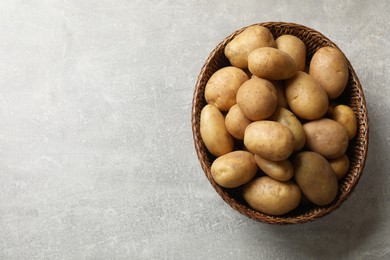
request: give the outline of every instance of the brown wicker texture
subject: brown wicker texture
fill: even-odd
[[[195,148],[202,167],[207,177],[211,184],[224,201],[239,212],[255,220],[272,224],[287,224],[302,223],[314,220],[328,214],[339,207],[349,196],[357,184],[361,176],[365,163],[368,146],[368,134],[369,126],[365,100],[362,88],[358,78],[348,59],[349,75],[349,79],[347,89],[338,100],[338,102],[351,106],[357,118],[358,126],[358,131],[356,136],[350,143],[347,153],[350,159],[350,168],[348,174],[339,182],[339,190],[336,199],[329,205],[320,207],[312,205],[305,206],[301,206],[289,213],[281,216],[274,216],[261,213],[250,208],[241,197],[241,188],[231,189],[225,189],[220,186],[213,180],[210,169],[211,164],[215,158],[208,152],[202,140],[200,133],[200,114],[201,110],[206,104],[204,93],[205,87],[208,80],[214,72],[223,67],[230,65],[227,59],[224,55],[224,47],[237,35],[248,27],[245,27],[236,31],[222,41],[211,53],[202,68],[198,77],[193,97],[192,118],[192,125]],[[332,46],[338,48],[333,42],[319,32],[304,26],[298,24],[279,22],[258,23],[269,29],[276,39],[279,35],[290,34],[298,37],[305,43],[307,50],[307,65],[317,49],[324,46]]]

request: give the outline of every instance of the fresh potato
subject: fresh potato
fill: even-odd
[[[285,95],[285,90],[284,81],[272,81],[271,83],[273,84],[277,92],[277,96],[278,104],[279,107],[288,108],[288,104]]]
[[[294,76],[297,72],[297,68],[294,59],[286,53],[275,48],[267,47],[262,47],[256,49],[249,53],[248,58],[248,67],[250,72],[254,75],[258,77],[270,80],[282,80],[290,78]]]
[[[244,143],[247,149],[253,153],[257,154],[263,158],[274,161],[281,161],[286,159],[290,156],[293,151],[294,147],[294,136],[289,128],[285,126],[278,122],[263,120],[264,121],[259,121],[249,124],[245,131],[244,138]]]
[[[236,95],[239,88],[244,82],[248,80],[247,74],[241,69],[230,66],[220,69],[213,74],[208,81],[205,88],[205,98],[208,104],[214,105],[216,107],[221,111],[229,111],[230,107],[236,104]]]
[[[326,92],[330,99],[337,98],[344,90],[347,84],[348,76],[349,78],[347,61],[343,54],[338,49],[333,47],[327,46],[328,47],[323,47],[317,50],[311,59],[309,73],[318,83]]]
[[[290,55],[294,60],[296,64],[298,72],[299,71],[303,71],[305,70],[306,58],[306,47],[303,41],[297,37],[296,37],[292,35],[283,35],[279,37],[275,40],[275,41],[277,48],[278,49]]]
[[[231,107],[225,118],[225,125],[227,130],[231,135],[237,139],[242,140],[244,139],[244,133],[246,128],[252,121],[246,117],[237,104],[235,104],[235,105]]]
[[[217,157],[223,155],[232,151],[234,144],[233,139],[226,129],[224,116],[222,114],[215,106],[211,105],[207,105],[201,110],[200,123],[200,133],[203,141],[206,147],[210,153]]]
[[[286,181],[292,178],[293,174],[293,166],[291,162],[288,159],[276,162],[277,161],[271,161],[263,158],[258,155],[254,156],[255,161],[261,170],[266,174],[274,179],[281,181]]]
[[[240,68],[248,68],[248,61],[247,59],[250,52],[255,49],[261,47],[276,47],[273,35],[268,29],[262,26],[258,25],[254,25],[249,27],[244,30],[226,45],[224,52],[225,55],[233,66]]]
[[[212,164],[211,169],[211,173],[213,178],[217,183],[223,187],[228,188],[235,188],[246,183],[254,177],[258,169],[256,163],[254,159],[254,155],[248,152],[244,151],[233,151],[217,158]]]
[[[285,92],[287,101],[289,106],[294,114],[299,117],[303,119],[312,120],[320,118],[325,115],[327,111],[329,102],[326,92],[319,86],[311,76],[304,72],[298,71],[296,75],[292,78],[286,81],[286,88]]]
[[[303,193],[310,201],[317,205],[322,206],[329,204],[335,199],[338,189],[338,184],[337,179],[328,161],[318,153],[307,151],[298,154],[293,160],[294,168],[294,177],[296,182]]]
[[[239,89],[236,97],[237,103],[244,114],[248,118],[253,121],[265,119],[272,115],[275,110],[277,106],[277,93],[275,88],[272,83],[264,79],[261,79],[257,77],[253,77],[245,82]]]
[[[250,207],[266,214],[275,215],[282,215],[291,211],[296,208],[299,204],[301,199],[301,191],[297,185],[291,181],[283,182],[278,181],[267,176],[265,176],[254,179],[244,186],[243,192],[243,196],[244,200],[248,203]]]
[[[284,108],[280,107],[279,107],[269,119],[270,120],[276,121],[286,126],[290,129],[294,136],[294,151],[298,151],[302,149],[305,143],[305,133],[302,125],[296,116],[290,111]]]
[[[348,156],[344,154],[340,157],[332,160],[329,160],[330,165],[338,180],[342,179],[348,172],[350,164],[350,162]]]
[[[349,141],[347,132],[343,126],[339,123],[333,120],[326,118],[313,121],[304,124],[303,127],[306,137],[306,145],[309,150],[316,152],[320,154],[328,159],[333,159],[337,158],[341,156],[346,152],[348,145]]]
[[[333,109],[332,114],[332,119],[340,123],[340,124],[344,126],[348,134],[349,140],[352,140],[355,136],[357,132],[357,121],[355,115],[353,111],[349,106],[343,105],[338,105]]]

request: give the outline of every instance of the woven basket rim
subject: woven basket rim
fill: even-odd
[[[368,135],[369,129],[367,108],[362,87],[360,82],[349,60],[345,57],[347,61],[349,70],[349,79],[347,87],[351,93],[348,97],[348,101],[353,109],[358,121],[358,132],[351,146],[351,154],[350,158],[351,162],[350,170],[339,186],[339,191],[336,199],[330,205],[319,207],[314,206],[306,211],[278,216],[268,215],[254,210],[230,195],[230,190],[221,187],[212,178],[210,169],[212,158],[205,147],[200,134],[199,126],[200,112],[205,104],[204,95],[204,88],[210,75],[210,73],[223,66],[217,58],[224,57],[223,48],[236,36],[245,29],[251,26],[260,25],[269,29],[274,35],[274,37],[284,34],[291,34],[300,38],[305,42],[307,49],[313,48],[313,50],[317,49],[321,46],[332,46],[339,49],[343,53],[338,46],[325,36],[319,32],[306,26],[294,23],[282,22],[266,22],[251,24],[235,31],[220,42],[211,52],[201,68],[196,84],[193,96],[192,105],[192,117],[191,115],[194,144],[200,164],[208,180],[215,190],[227,204],[242,214],[252,219],[269,224],[288,224],[305,223],[322,217],[330,213],[341,206],[350,195],[358,183],[363,172],[367,155],[368,147]],[[308,59],[313,55],[308,52]],[[225,66],[230,65],[225,63]]]

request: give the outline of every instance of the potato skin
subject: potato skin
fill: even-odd
[[[348,172],[350,164],[350,162],[348,156],[344,154],[340,157],[335,159],[329,160],[330,165],[338,180],[342,179]]]
[[[245,131],[244,138],[244,144],[247,149],[253,153],[258,155],[263,158],[274,161],[281,161],[286,159],[290,156],[293,151],[294,147],[294,137],[292,133],[289,128],[277,122],[265,120],[261,121],[257,121],[249,124]]]
[[[296,37],[292,35],[283,35],[279,37],[275,40],[275,41],[277,48],[278,49],[290,55],[294,60],[299,71],[303,71],[305,70],[306,58],[306,47],[303,41],[297,37]]]
[[[234,144],[233,139],[226,129],[224,116],[222,114],[215,106],[211,105],[207,105],[201,110],[200,123],[200,133],[204,143],[209,152],[215,156],[219,156],[223,155],[232,151]]]
[[[278,104],[279,107],[288,108],[288,104],[285,95],[285,88],[284,81],[272,81],[271,83],[273,84],[277,92],[277,96]]]
[[[290,129],[294,136],[294,151],[298,151],[302,149],[305,143],[305,139],[306,139],[304,130],[302,125],[298,119],[292,112],[287,109],[280,107],[279,107],[269,119],[280,123],[286,126]]]
[[[338,122],[342,125],[343,125],[346,130],[348,134],[349,140],[352,140],[355,136],[357,132],[357,122],[356,117],[353,111],[349,106],[343,105],[338,105],[333,109],[332,114],[332,119]]]
[[[347,62],[345,56],[338,49],[333,47],[327,46],[328,47],[323,47],[317,50],[311,59],[309,73],[318,83],[326,92],[330,99],[337,98],[344,90],[347,84],[349,75]]]
[[[239,89],[236,97],[237,103],[244,114],[248,118],[253,121],[263,120],[267,118],[273,114],[277,106],[277,93],[275,88],[271,82],[257,77],[253,77],[245,82]]]
[[[326,93],[315,81],[311,76],[304,72],[298,71],[296,75],[293,78],[286,80],[286,88],[285,92],[287,101],[290,108],[295,115],[303,119],[312,120],[320,118],[325,115],[327,111],[329,103],[328,97]]]
[[[248,68],[251,73],[256,76],[262,78],[270,80],[284,80],[292,77],[297,73],[297,68],[295,62],[291,56],[286,53],[275,48],[267,47],[263,47],[253,50],[248,56]]]
[[[237,139],[242,140],[244,139],[244,133],[246,128],[252,121],[245,116],[238,105],[239,104],[234,104],[230,109],[225,118],[225,125],[227,130],[233,137]]]
[[[334,159],[339,157],[343,155],[346,151],[349,143],[348,136],[347,132],[343,126],[337,122],[331,119],[325,118],[320,119],[312,121],[304,124],[303,127],[306,137],[306,145],[309,150],[316,152],[328,159]]]
[[[293,174],[293,166],[291,162],[288,159],[280,161],[277,162],[268,160],[263,158],[258,155],[254,155],[254,158],[256,163],[263,172],[274,179],[281,181],[286,181],[292,178]]]
[[[248,61],[247,59],[250,52],[255,49],[261,47],[276,47],[273,35],[268,29],[262,26],[258,25],[254,25],[249,27],[244,30],[233,39],[227,44],[224,50],[225,55],[233,66],[240,68],[248,68]]]
[[[328,161],[322,156],[314,152],[306,151],[298,154],[293,160],[294,168],[294,179],[304,194],[310,201],[319,206],[323,206],[329,204],[335,199],[338,189],[338,184],[337,179]]]
[[[227,188],[235,188],[244,184],[251,180],[255,175],[258,169],[254,159],[254,155],[248,152],[244,151],[234,151],[218,157],[212,164],[211,169],[212,176],[215,181],[221,186]]]
[[[274,215],[282,215],[287,213],[294,209],[299,205],[301,198],[302,193],[298,186],[292,181],[282,182],[273,179],[267,176],[263,176],[252,180],[252,181],[245,185],[243,191],[243,196],[244,200],[248,203],[250,207],[256,210],[267,214]]]
[[[221,111],[229,111],[230,107],[236,104],[236,95],[239,88],[248,78],[247,74],[241,69],[230,66],[218,70],[211,76],[206,85],[205,90],[205,98],[208,104],[214,105]]]

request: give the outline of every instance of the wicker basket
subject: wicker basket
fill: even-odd
[[[220,186],[213,180],[210,169],[211,164],[215,158],[208,152],[202,140],[200,133],[200,113],[202,109],[206,104],[204,93],[206,84],[211,75],[219,69],[226,66],[230,65],[228,60],[224,55],[224,47],[237,35],[248,27],[245,27],[236,31],[222,41],[211,53],[202,68],[198,77],[193,97],[192,116],[192,125],[195,148],[202,167],[207,177],[211,184],[224,201],[239,212],[255,220],[272,224],[290,224],[307,222],[321,217],[331,212],[340,206],[349,196],[357,184],[361,176],[364,166],[366,158],[368,145],[368,119],[364,95],[361,85],[356,74],[349,61],[347,59],[349,70],[349,81],[346,89],[338,101],[341,103],[351,106],[356,116],[358,124],[358,131],[356,136],[350,144],[347,153],[350,159],[350,168],[348,173],[339,183],[339,189],[336,199],[329,205],[320,207],[312,205],[304,206],[300,205],[298,208],[287,214],[280,216],[274,216],[261,213],[250,208],[242,198],[241,193],[241,188],[231,189],[225,189]],[[314,30],[298,24],[279,22],[258,23],[269,29],[276,39],[279,35],[290,34],[298,37],[305,43],[307,50],[307,65],[317,49],[324,46],[332,46],[338,48],[333,42],[318,32]]]

